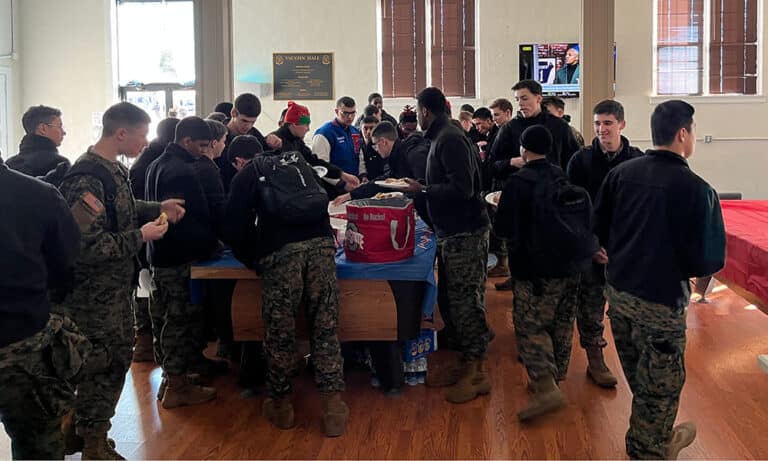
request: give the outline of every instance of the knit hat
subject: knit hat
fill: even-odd
[[[255,157],[255,155],[263,152],[263,147],[256,137],[251,135],[241,135],[234,138],[234,140],[229,144],[227,152],[227,159],[231,164],[238,157],[246,159],[251,159]]]
[[[532,153],[542,155],[548,155],[551,150],[553,142],[552,136],[548,129],[544,126],[539,124],[540,125],[534,125],[524,130],[520,137],[520,143],[523,148]]]
[[[304,106],[298,104],[293,101],[289,101],[287,111],[284,119],[284,123],[288,124],[301,125],[310,125],[310,113],[308,108]]]

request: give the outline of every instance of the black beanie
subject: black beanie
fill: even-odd
[[[552,149],[553,139],[549,130],[543,125],[540,124],[531,126],[523,131],[520,138],[520,143],[523,148],[532,153],[542,155],[548,155]]]
[[[227,159],[230,163],[234,162],[236,157],[247,159],[251,159],[255,157],[255,155],[263,152],[263,147],[256,137],[249,135],[239,135],[229,144],[227,154]]]
[[[212,136],[211,131],[208,125],[202,118],[194,116],[188,116],[183,119],[176,125],[175,134],[175,142],[178,143],[189,136],[193,141],[204,140],[212,140]]]

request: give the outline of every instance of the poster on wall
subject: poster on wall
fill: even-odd
[[[273,53],[273,78],[274,100],[334,100],[333,81],[333,52],[325,53]]]
[[[578,43],[557,43],[523,44],[519,46],[520,79],[532,79],[541,83],[544,94],[563,97],[577,97],[580,92],[580,47]]]

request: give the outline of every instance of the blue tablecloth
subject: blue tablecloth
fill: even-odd
[[[437,288],[434,273],[434,265],[436,250],[436,237],[421,219],[416,221],[415,250],[413,257],[400,262],[375,264],[367,263],[354,263],[347,260],[342,249],[338,250],[336,256],[337,275],[339,279],[393,280],[406,281],[422,281],[427,283],[421,310],[425,316],[432,316],[437,299]],[[194,267],[221,268],[244,268],[243,264],[236,260],[230,251],[226,251],[222,258],[214,260],[195,263]],[[193,279],[192,288],[192,295],[195,299],[197,290]]]

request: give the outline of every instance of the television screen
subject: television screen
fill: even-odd
[[[579,84],[580,75],[579,44],[573,43],[551,43],[547,44],[520,44],[519,49],[519,79],[532,79],[541,83],[545,95],[565,97],[577,97],[580,91]]]

